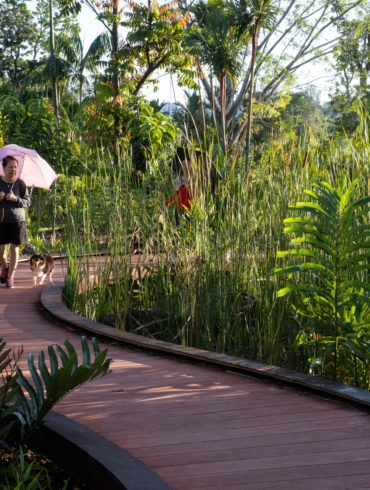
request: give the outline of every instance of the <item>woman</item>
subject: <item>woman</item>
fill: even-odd
[[[18,263],[19,253],[19,245],[27,243],[27,229],[26,218],[24,208],[30,206],[30,198],[28,194],[26,186],[23,180],[17,178],[18,167],[18,163],[17,159],[11,156],[6,156],[2,162],[4,174],[0,179],[0,261],[2,269],[0,276],[0,282],[5,284],[7,288],[14,288],[14,274]],[[5,244],[9,244],[10,259],[8,267],[5,251]]]

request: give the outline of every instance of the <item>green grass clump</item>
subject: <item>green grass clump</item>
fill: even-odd
[[[179,226],[174,221],[174,209],[162,207],[168,196],[171,173],[166,162],[154,165],[137,186],[131,182],[129,157],[124,157],[118,170],[101,162],[99,173],[82,176],[77,189],[65,190],[76,198],[67,200],[64,211],[65,223],[64,240],[70,254],[65,296],[70,307],[96,320],[106,313],[114,313],[117,328],[125,329],[137,308],[152,312],[154,321],[160,324],[159,331],[137,325],[135,332],[158,336],[169,341],[217,351],[308,372],[310,354],[296,342],[301,326],[293,309],[291,299],[279,298],[277,292],[284,284],[282,279],[274,275],[277,251],[288,249],[289,238],[284,231],[284,219],[289,215],[289,205],[302,199],[305,191],[312,183],[326,181],[335,188],[344,174],[350,182],[356,179],[363,195],[369,195],[368,145],[355,136],[352,140],[336,141],[281,141],[272,143],[258,162],[253,163],[246,180],[242,161],[226,158],[212,162],[218,168],[219,177],[214,193],[210,191],[209,166],[205,163],[212,161],[211,152],[193,165],[191,183],[197,201],[188,216],[181,216]],[[351,359],[340,359],[343,369],[339,371],[338,379],[368,388],[367,367],[359,363],[354,352]],[[137,269],[134,279],[130,265],[130,256],[137,247],[146,256],[152,254],[158,259],[154,268]],[[88,253],[99,247],[107,252],[106,259],[97,266],[95,261],[78,257],[82,253]],[[95,273],[95,285],[82,291],[88,276]],[[361,375],[347,375],[355,368],[363,371]],[[158,216],[163,213],[164,223],[158,224]]]

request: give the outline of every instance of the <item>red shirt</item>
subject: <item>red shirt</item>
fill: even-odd
[[[176,199],[178,207],[182,210],[185,209],[189,209],[192,207],[192,203],[193,199],[191,194],[185,185],[182,184],[176,192],[176,196],[172,196],[169,200],[165,202],[165,206],[167,207],[172,204]]]

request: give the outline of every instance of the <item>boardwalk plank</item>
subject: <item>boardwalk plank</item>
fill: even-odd
[[[343,486],[342,479],[346,476],[350,481],[359,476],[368,477],[368,462],[356,462],[358,463],[327,464],[312,466],[304,466],[292,468],[281,468],[257,470],[246,472],[229,472],[222,475],[184,475],[171,479],[172,486],[176,489],[209,489],[214,488],[221,489],[231,487],[237,488],[241,490],[250,490],[252,484],[258,483],[262,483],[270,485],[270,489],[274,490],[276,482],[285,482],[285,488],[291,490],[291,484],[298,480],[302,485],[300,488],[315,490],[315,489],[326,490],[326,487],[317,487],[314,482],[319,479],[330,480],[336,484],[336,488],[343,490],[347,486]]]

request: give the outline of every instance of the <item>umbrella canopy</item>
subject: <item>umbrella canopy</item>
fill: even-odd
[[[6,156],[12,156],[17,159],[19,163],[18,168],[18,173],[17,177],[22,179],[25,183],[27,187],[35,187],[49,189],[50,187],[57,177],[57,175],[52,168],[35,150],[24,148],[14,144],[10,144],[0,148],[0,158],[1,162]],[[4,175],[3,167],[0,164],[0,175]]]

